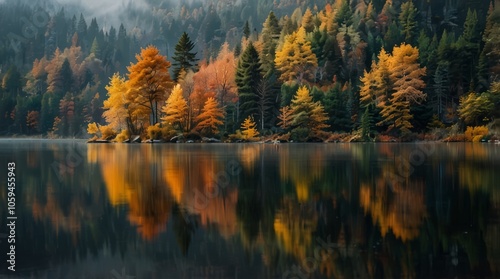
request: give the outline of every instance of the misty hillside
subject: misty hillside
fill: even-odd
[[[500,24],[499,5],[485,0],[406,1],[402,0],[333,0],[327,1],[277,0],[171,1],[161,0],[124,1],[87,1],[83,4],[70,0],[46,1],[16,1],[2,0],[0,5],[0,76],[2,80],[0,108],[0,135],[22,134],[85,137],[87,125],[93,122],[104,125],[109,122],[103,116],[103,105],[109,94],[110,78],[116,73],[129,77],[127,66],[137,62],[136,57],[147,46],[152,45],[173,64],[168,69],[173,81],[180,84],[188,101],[203,104],[209,97],[215,97],[224,109],[224,123],[221,135],[236,132],[246,116],[254,117],[261,132],[274,133],[280,131],[280,109],[290,106],[299,86],[306,86],[314,102],[319,102],[325,110],[327,126],[321,131],[350,133],[362,128],[362,115],[370,115],[370,134],[388,133],[398,135],[457,125],[459,129],[488,124],[496,118],[498,101],[494,94],[498,71],[499,44],[496,33]],[[368,102],[367,94],[376,94],[370,83],[377,84],[376,69],[380,68],[382,51],[392,58],[397,56],[402,43],[408,45],[406,55],[415,55],[415,61],[422,70],[416,76],[419,85],[414,89],[423,94],[407,97],[413,101],[396,110],[408,111],[407,115],[397,116],[409,120],[400,127],[388,120],[387,110],[378,102]],[[196,67],[185,69],[187,81],[178,79],[176,46],[185,31],[192,46]],[[267,84],[265,94],[246,89],[251,81],[237,76],[251,69],[244,69],[244,59],[254,59],[260,66],[254,82]],[[232,77],[224,86],[209,74],[224,57],[229,54]],[[484,93],[493,107],[486,111],[477,111],[470,117],[464,116],[467,96],[472,103]],[[389,69],[385,103],[397,104],[392,94],[398,90],[395,69]],[[196,116],[202,110],[189,107],[189,127],[195,128]],[[146,122],[136,127],[138,132],[146,133],[147,127],[158,123]],[[249,45],[255,46],[257,56],[249,58]],[[313,137],[310,131],[302,131],[306,138]],[[287,127],[284,132],[301,132]]]

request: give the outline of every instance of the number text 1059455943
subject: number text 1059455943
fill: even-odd
[[[8,238],[8,251],[7,255],[8,269],[15,272],[16,256],[16,249],[15,245],[16,241],[16,218],[17,220],[15,209],[16,211],[16,202],[15,195],[16,183],[16,179],[15,170],[16,166],[14,162],[9,162],[7,166],[7,191],[8,189],[7,200],[8,212],[7,216]]]

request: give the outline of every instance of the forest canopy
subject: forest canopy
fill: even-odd
[[[339,139],[368,140],[388,138],[415,139],[417,134],[423,139],[465,139],[464,131],[484,126],[487,132],[480,139],[499,135],[500,87],[500,1],[348,0],[318,1],[226,1],[172,5],[147,1],[148,8],[125,7],[121,12],[126,21],[117,26],[109,26],[104,18],[88,16],[65,7],[7,1],[0,4],[0,22],[5,28],[0,29],[0,135],[40,135],[52,137],[88,137],[88,132],[100,137],[140,135],[144,139],[168,139],[182,134],[197,137],[213,137],[221,139],[248,140],[249,135],[272,136],[287,140],[310,141]]]

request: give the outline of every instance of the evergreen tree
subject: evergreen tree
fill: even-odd
[[[90,53],[94,54],[97,59],[101,58],[101,50],[98,42],[96,37],[95,36],[91,46]]]
[[[444,112],[446,101],[448,95],[449,81],[448,68],[449,70],[449,63],[445,61],[441,61],[443,62],[439,63],[434,75],[434,81],[433,79],[434,86],[432,94],[430,99],[433,109],[439,120],[443,120]]]
[[[417,34],[417,23],[416,19],[417,13],[417,9],[414,5],[412,0],[406,2],[401,5],[401,12],[399,15],[399,21],[402,27],[401,31],[404,41],[409,44],[413,44],[414,40],[415,34]]]
[[[244,27],[243,28],[243,33],[245,38],[248,39],[249,39],[251,32],[251,31],[248,20],[245,23]]]
[[[263,45],[261,56],[262,66],[265,72],[267,72],[274,68],[274,62],[277,45],[279,36],[281,31],[278,20],[273,12],[271,11],[268,16],[265,22],[264,21],[262,32],[260,37],[262,41]]]
[[[373,131],[374,124],[373,122],[373,118],[369,107],[367,106],[361,118],[361,136],[364,141],[368,141],[371,139],[371,135]]]
[[[352,19],[353,13],[352,9],[350,5],[350,0],[342,0],[342,3],[340,8],[337,12],[335,17],[335,21],[336,21],[338,26],[344,24],[348,26],[352,24]]]
[[[174,61],[173,66],[173,70],[174,80],[177,81],[179,77],[179,74],[182,68],[186,72],[189,70],[195,70],[195,64],[197,60],[196,58],[196,53],[192,51],[194,47],[194,43],[190,39],[187,33],[184,31],[175,47],[175,52],[173,58]]]
[[[243,53],[238,63],[236,75],[236,83],[238,88],[239,104],[239,115],[238,119],[245,119],[250,116],[258,119],[258,105],[259,99],[257,90],[262,78],[261,69],[261,65],[258,53],[251,41]]]
[[[329,117],[327,123],[332,131],[338,131],[349,132],[351,129],[351,123],[350,114],[348,110],[348,98],[349,100],[348,92],[343,92],[341,83],[337,81],[332,88],[327,91],[324,100],[324,107]]]

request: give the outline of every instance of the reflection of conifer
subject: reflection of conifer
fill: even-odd
[[[185,212],[180,208],[179,204],[175,203],[172,208],[173,224],[173,228],[177,242],[181,251],[184,256],[186,256],[192,239],[192,235],[193,235],[197,226],[196,221],[192,218],[190,218],[189,213]]]

